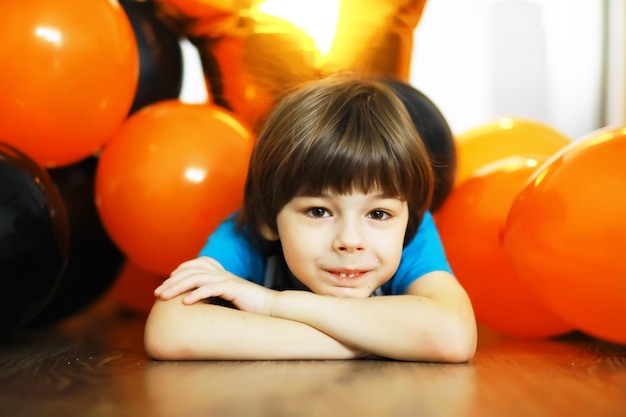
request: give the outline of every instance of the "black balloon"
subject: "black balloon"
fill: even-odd
[[[166,27],[157,16],[153,2],[133,0],[120,0],[119,2],[125,11],[133,29],[138,48],[140,69],[137,91],[129,114],[158,101],[178,98],[182,87],[183,71],[183,57],[178,35]]]
[[[121,251],[115,246],[102,225],[95,203],[95,175],[99,158],[91,157],[72,165],[47,170],[61,193],[68,214],[70,227],[70,243],[67,268],[54,297],[35,319],[29,323],[29,327],[38,327],[52,324],[80,312],[90,306],[107,292],[113,285],[125,259]]]
[[[435,176],[435,189],[430,210],[434,212],[439,209],[451,191],[455,181],[457,162],[457,156],[454,137],[448,124],[442,113],[428,97],[408,83],[399,80],[385,79],[384,83],[393,89],[397,96],[401,99],[425,145],[430,156]]]
[[[55,294],[66,267],[69,245],[69,229],[67,213],[59,191],[46,171],[26,155],[11,146],[0,143],[0,283],[3,295],[0,305],[0,338],[7,338],[30,322],[49,302]]]

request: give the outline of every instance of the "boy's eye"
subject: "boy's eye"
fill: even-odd
[[[305,213],[308,216],[316,218],[321,218],[329,216],[330,214],[326,209],[318,207],[314,207],[316,208],[311,208],[306,210]]]
[[[390,214],[385,211],[381,210],[373,210],[373,211],[369,213],[368,217],[369,217],[375,220],[385,220],[389,218],[390,218]]]

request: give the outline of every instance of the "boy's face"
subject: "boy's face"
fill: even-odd
[[[403,247],[403,242],[409,216],[407,202],[395,198],[391,198],[375,192],[371,193],[354,192],[346,195],[327,193],[316,197],[302,196],[293,198],[277,215],[278,235],[288,267],[295,276],[314,293],[340,297],[367,298],[380,286],[392,277],[399,265]]]

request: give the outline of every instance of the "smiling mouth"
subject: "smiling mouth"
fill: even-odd
[[[343,271],[336,271],[328,270],[327,272],[334,276],[336,278],[340,280],[354,280],[359,278],[365,275],[368,271],[351,271],[347,272]]]

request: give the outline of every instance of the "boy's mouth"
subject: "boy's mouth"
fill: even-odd
[[[327,270],[327,272],[331,274],[335,277],[340,280],[349,280],[358,279],[364,275],[369,271],[361,270]]]

